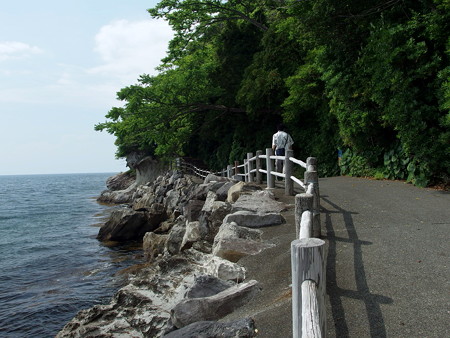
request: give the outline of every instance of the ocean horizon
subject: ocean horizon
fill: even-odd
[[[107,219],[114,206],[109,206],[98,203],[96,199],[106,187],[106,179],[116,173],[63,173],[59,174],[32,174],[0,175],[0,268],[2,272],[0,279],[0,337],[47,337],[56,335],[80,310],[89,308],[97,304],[109,303],[113,294],[125,283],[125,276],[119,273],[121,270],[139,262],[142,252],[140,246],[108,246],[96,239],[99,228]]]

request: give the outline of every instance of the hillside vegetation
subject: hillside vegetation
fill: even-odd
[[[95,128],[116,135],[117,157],[137,151],[161,157],[188,156],[202,159],[210,168],[217,169],[244,158],[246,153],[270,147],[277,123],[284,122],[295,141],[294,150],[296,158],[318,157],[322,176],[342,174],[406,180],[420,186],[448,182],[450,163],[450,2],[446,0],[231,0],[164,0],[148,11],[152,17],[166,19],[176,32],[156,76],[142,75],[136,84],[122,89],[117,94],[125,107],[113,107],[106,116],[106,122],[97,124]],[[338,167],[338,148],[344,153]]]

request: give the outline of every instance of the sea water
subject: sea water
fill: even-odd
[[[64,174],[54,175],[0,176],[0,337],[52,337],[71,319],[81,310],[100,303],[108,303],[115,292],[125,280],[120,270],[135,263],[140,253],[139,249],[132,250],[128,247],[114,246],[107,246],[96,240],[99,223],[103,222],[112,208],[96,202],[96,198],[105,187],[105,180],[113,174]]]

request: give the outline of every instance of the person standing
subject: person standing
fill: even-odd
[[[285,130],[285,125],[281,124],[277,126],[277,132],[273,135],[272,140],[272,148],[274,151],[276,156],[285,156],[285,150],[292,150],[292,146],[294,142],[292,138]],[[276,160],[276,171],[282,174],[283,170],[283,160]]]

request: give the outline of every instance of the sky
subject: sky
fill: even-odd
[[[106,121],[105,116],[112,107],[123,105],[116,98],[116,93],[122,88],[136,83],[140,74],[156,74],[156,68],[166,53],[168,44],[173,34],[166,21],[152,19],[146,10],[154,6],[159,1],[149,0],[78,0],[71,1],[50,0],[3,1],[0,13],[0,175],[77,173],[118,172],[127,171],[125,159],[115,159],[115,137],[105,132],[94,131],[95,124]]]

